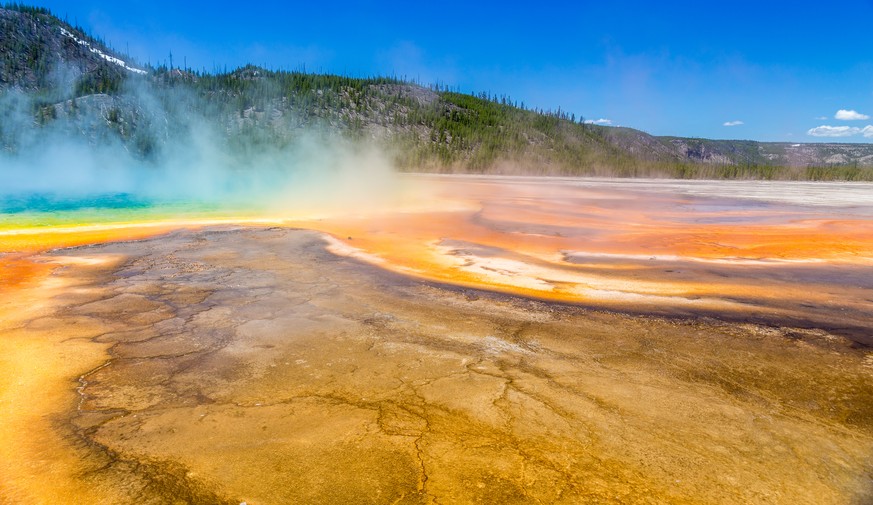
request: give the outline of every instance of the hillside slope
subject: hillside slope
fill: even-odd
[[[85,94],[93,92],[118,92],[118,85],[128,73],[145,74],[145,70],[126,64],[122,57],[81,30],[51,15],[49,10],[16,6],[16,9],[0,8],[0,87],[16,87],[33,92],[52,92]]]

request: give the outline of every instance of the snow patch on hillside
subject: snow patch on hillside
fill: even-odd
[[[60,30],[62,34],[74,40],[77,44],[85,46],[93,53],[107,61],[122,67],[131,72],[143,75],[148,73],[144,70],[138,69],[127,65],[125,61],[115,57],[106,54],[100,50],[91,46],[89,42],[80,39],[70,32],[61,27]]]

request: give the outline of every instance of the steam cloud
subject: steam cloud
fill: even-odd
[[[351,141],[322,128],[314,127],[300,130],[289,143],[279,146],[268,142],[245,144],[230,142],[213,117],[195,115],[187,105],[198,99],[189,92],[173,90],[169,96],[156,96],[149,88],[133,86],[118,97],[96,95],[36,108],[30,95],[13,89],[0,95],[0,198],[31,194],[46,194],[59,199],[111,194],[125,194],[151,201],[183,201],[287,210],[341,207],[358,208],[389,198],[396,186],[395,173],[388,156],[374,145]],[[147,157],[131,151],[131,144],[105,128],[106,115],[117,114],[118,104],[134,109],[141,120],[134,133],[143,138],[159,139],[159,151]],[[77,107],[90,109],[74,118],[67,112]],[[40,116],[51,116],[40,124]]]

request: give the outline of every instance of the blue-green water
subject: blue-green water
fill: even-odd
[[[216,218],[226,215],[243,215],[252,213],[252,210],[231,209],[214,202],[196,202],[173,200],[162,201],[149,199],[127,193],[114,193],[72,197],[41,193],[0,195],[0,228],[26,228],[48,226],[96,224],[118,222],[147,221],[175,218]]]
[[[0,195],[0,213],[7,214],[22,214],[31,212],[40,213],[54,213],[80,210],[85,209],[141,209],[153,206],[154,202],[126,193],[120,193],[81,197],[60,197],[56,195],[40,193],[41,194]]]

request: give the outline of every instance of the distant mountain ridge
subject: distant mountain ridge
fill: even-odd
[[[633,149],[635,144],[642,141],[654,155],[661,153],[694,162],[721,164],[751,164],[799,167],[821,165],[846,165],[873,166],[873,144],[849,143],[762,142],[747,140],[721,140],[667,136],[652,136],[643,132],[629,128],[612,128],[611,140],[629,150]],[[665,152],[660,150],[661,146],[666,146]]]
[[[118,142],[141,157],[156,156],[177,133],[191,128],[193,116],[206,123],[241,153],[267,145],[284,145],[312,130],[373,142],[388,149],[401,169],[416,171],[441,171],[712,178],[815,179],[873,180],[873,144],[808,143],[800,144],[653,136],[632,128],[598,126],[560,111],[527,110],[507,97],[468,95],[389,78],[363,78],[276,71],[250,66],[225,73],[213,74],[166,66],[150,67],[141,65],[42,8],[8,4],[0,14],[0,149],[15,152],[47,131],[73,133],[92,143]]]

